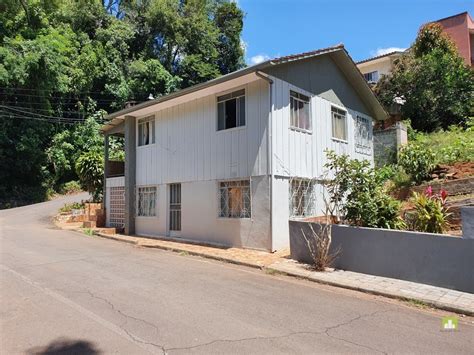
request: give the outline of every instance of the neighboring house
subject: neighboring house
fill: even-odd
[[[386,114],[343,46],[339,46],[267,61],[192,87],[108,115],[109,122],[102,129],[106,139],[105,203],[108,226],[124,227],[126,234],[178,237],[189,240],[272,251],[289,246],[288,219],[322,214],[324,207],[321,186],[313,183],[313,178],[323,175],[326,148],[355,158],[373,160],[372,121],[386,119]],[[125,136],[125,176],[109,177],[108,142],[110,134]]]
[[[460,56],[463,57],[467,65],[474,66],[474,23],[468,12],[464,12],[459,14],[448,17],[435,21],[441,25],[446,33],[450,36],[457,46]]]
[[[366,80],[369,84],[375,84],[381,79],[382,75],[386,75],[390,73],[394,65],[394,61],[400,57],[404,53],[400,51],[395,51],[386,54],[374,57],[358,62],[357,66],[363,75]]]
[[[468,12],[464,12],[459,14],[444,18],[433,22],[438,23],[442,26],[444,30],[451,38],[457,46],[459,54],[465,61],[467,65],[474,66],[474,23]],[[404,53],[400,51],[397,51],[370,58],[357,62],[357,66],[369,84],[375,84],[380,80],[381,76],[389,74],[393,68],[394,62],[397,59]]]

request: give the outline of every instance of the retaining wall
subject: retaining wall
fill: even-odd
[[[331,252],[341,248],[341,253],[333,266],[339,269],[405,280],[474,293],[474,239],[465,239],[435,234],[367,228],[333,225]],[[302,230],[307,236],[311,235],[310,223],[297,221],[289,221],[291,258],[306,263],[311,263],[311,258],[306,241],[303,237]],[[312,224],[316,230],[319,224]]]

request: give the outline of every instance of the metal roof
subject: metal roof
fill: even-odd
[[[104,132],[115,127],[123,120],[121,118],[118,123],[116,118],[127,115],[135,111],[180,97],[230,80],[235,79],[248,74],[262,70],[269,67],[286,63],[305,59],[321,55],[343,51],[354,65],[354,69],[358,71],[357,67],[345,49],[343,44],[339,44],[334,46],[298,54],[284,56],[267,60],[261,63],[256,64],[199,84],[186,88],[158,98],[140,103],[140,104],[117,111],[106,116],[106,120],[110,120],[100,129]],[[374,99],[375,96],[363,77],[359,72],[361,78],[364,82],[367,89],[366,94],[372,95]],[[381,110],[386,113],[378,101],[375,99]]]

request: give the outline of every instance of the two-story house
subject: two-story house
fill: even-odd
[[[106,158],[105,205],[108,226],[123,227],[126,234],[180,238],[203,242],[273,251],[289,245],[288,219],[321,215],[324,208],[321,186],[313,181],[324,173],[325,149],[347,154],[354,158],[373,160],[372,121],[386,119],[386,113],[343,46],[333,47],[270,60],[123,110],[109,115],[109,122],[103,127],[106,143],[110,135],[125,136],[125,176],[110,177],[110,166]],[[304,186],[304,205],[299,189]]]

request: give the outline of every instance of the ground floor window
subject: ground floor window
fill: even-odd
[[[218,193],[219,197],[219,217],[230,218],[251,218],[251,209],[250,180],[239,180],[237,181],[227,181],[219,182],[219,189]]]
[[[156,216],[157,186],[151,187],[138,187],[137,210],[137,216],[149,217]]]
[[[315,213],[315,204],[314,181],[309,179],[294,178],[290,180],[290,217],[304,217],[313,216]]]

